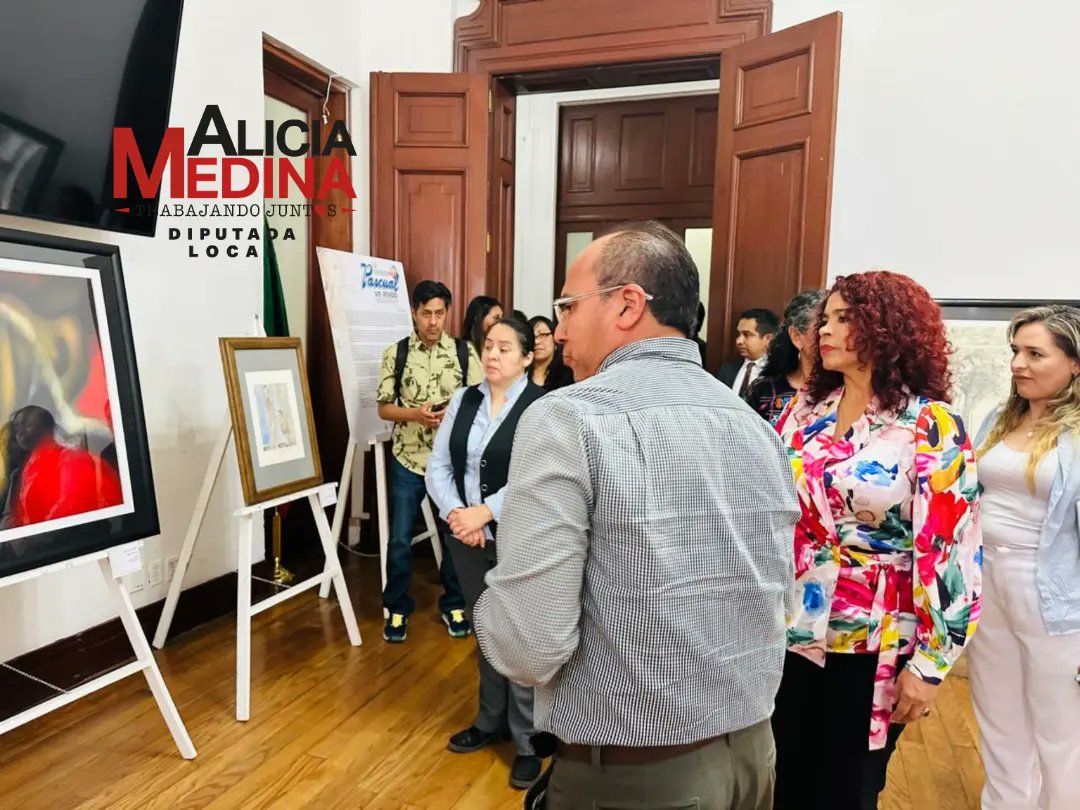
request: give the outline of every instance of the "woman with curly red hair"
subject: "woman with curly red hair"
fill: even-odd
[[[777,426],[787,446],[802,510],[795,534],[795,581],[787,619],[788,651],[773,720],[777,752],[776,809],[874,810],[885,783],[887,763],[903,728],[929,714],[936,691],[974,630],[980,607],[981,538],[977,520],[978,487],[973,448],[960,418],[949,407],[948,345],[939,307],[919,284],[899,274],[877,271],[839,278],[828,296],[818,324],[818,354],[806,389],[791,402]]]

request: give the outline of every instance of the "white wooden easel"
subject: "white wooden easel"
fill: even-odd
[[[236,718],[241,722],[250,718],[250,644],[251,622],[253,616],[303,592],[325,583],[327,587],[332,583],[340,606],[350,642],[354,646],[360,646],[362,642],[336,548],[321,500],[325,495],[336,491],[336,484],[323,485],[257,505],[239,509],[234,513],[240,518],[239,537],[237,638]],[[273,596],[253,605],[251,601],[251,549],[255,541],[262,538],[263,514],[267,509],[306,498],[311,506],[327,561],[323,572],[288,588]]]
[[[333,584],[352,647],[359,647],[362,641],[343,572],[337,554],[337,541],[327,519],[322,501],[336,498],[337,484],[324,484],[283,497],[235,510],[233,514],[240,518],[237,561],[237,720],[246,720],[251,714],[251,659],[252,619],[259,613],[320,585],[326,585],[320,595],[326,598]],[[280,593],[252,605],[252,544],[261,538],[262,516],[266,510],[302,499],[308,499],[327,561],[322,573],[287,587]],[[153,646],[162,649],[172,625],[184,580],[214,486],[232,436],[231,420],[218,436],[188,528],[176,565],[153,640]],[[335,514],[334,524],[340,532],[340,518]],[[338,512],[342,517],[345,510],[339,508]]]
[[[351,644],[359,647],[362,642],[338,557],[334,532],[326,518],[323,501],[333,502],[336,497],[337,484],[329,483],[266,502],[237,509],[234,513],[240,520],[238,536],[237,653],[237,720],[246,721],[250,715],[250,637],[252,616],[317,586],[325,585],[323,597],[328,596],[331,584],[335,590]],[[268,509],[305,498],[309,500],[327,562],[322,573],[286,588],[274,596],[253,605],[251,599],[252,544],[261,536],[264,512]],[[232,433],[231,421],[226,423],[212,451],[209,465],[181,549],[176,568],[155,633],[153,644],[159,649],[164,647],[182,588],[183,582]],[[344,511],[338,508],[334,523],[338,532]]]
[[[257,614],[316,586],[325,585],[319,594],[325,599],[333,584],[351,644],[359,647],[362,642],[344,577],[337,555],[337,542],[345,509],[337,509],[333,529],[328,524],[323,504],[332,505],[337,498],[336,484],[329,483],[266,502],[237,509],[234,513],[240,520],[238,536],[237,650],[236,719],[244,722],[250,718],[250,644],[251,620]],[[305,498],[310,503],[327,562],[322,573],[291,586],[271,597],[253,605],[251,601],[252,545],[261,535],[265,510]],[[231,419],[227,416],[212,451],[202,485],[182,545],[176,568],[154,636],[153,645],[159,649],[164,647],[182,588],[182,584],[233,432]],[[255,335],[266,335],[256,315]]]
[[[369,440],[368,445],[374,453],[375,464],[379,543],[382,588],[385,590],[387,579],[387,558],[389,539],[388,486],[386,467],[386,445],[391,439],[392,433],[381,433]],[[412,545],[430,538],[437,568],[442,569],[442,549],[430,498],[426,495],[421,503],[426,530],[412,539]],[[357,442],[350,440],[343,469],[341,486],[344,491],[349,485]],[[360,463],[359,486],[353,486],[353,512],[358,515],[363,514],[363,458]],[[339,509],[335,515],[335,527],[339,533],[344,510]],[[325,583],[320,591],[320,596],[326,598],[329,593],[329,583]],[[384,609],[384,617],[388,612]]]
[[[196,751],[166,685],[141,627],[126,587],[121,578],[122,573],[114,568],[112,555],[132,554],[138,558],[140,544],[136,543],[114,549],[97,552],[60,563],[0,579],[0,588],[42,577],[55,572],[97,561],[110,593],[118,607],[120,619],[136,656],[136,661],[119,668],[70,690],[64,690],[21,672],[6,664],[4,668],[53,688],[59,695],[0,722],[0,734],[5,733],[134,674],[143,673],[169,730],[182,756],[188,760],[196,758]]]

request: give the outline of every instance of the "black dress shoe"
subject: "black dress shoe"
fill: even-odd
[[[452,736],[448,743],[449,750],[456,753],[472,753],[489,745],[500,741],[501,737],[500,732],[485,732],[471,725],[471,727]]]
[[[540,775],[542,770],[542,761],[540,757],[532,755],[519,755],[514,758],[510,774],[510,784],[514,789],[527,790]]]

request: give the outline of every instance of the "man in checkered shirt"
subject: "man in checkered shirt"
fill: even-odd
[[[785,452],[775,431],[702,367],[697,345],[688,338],[700,295],[697,270],[681,239],[660,223],[645,223],[623,227],[591,244],[571,266],[557,310],[557,338],[579,384],[548,395],[532,406],[519,423],[498,533],[498,563],[474,612],[480,649],[496,669],[518,683],[535,686],[536,744],[556,754],[545,790],[548,810],[571,808],[770,808],[775,750],[769,724],[785,652],[785,599],[793,574],[793,530],[799,509]]]

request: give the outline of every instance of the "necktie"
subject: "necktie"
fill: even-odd
[[[751,380],[751,372],[754,367],[753,363],[748,361],[744,366],[744,373],[738,394],[740,398],[744,398],[748,391]]]

